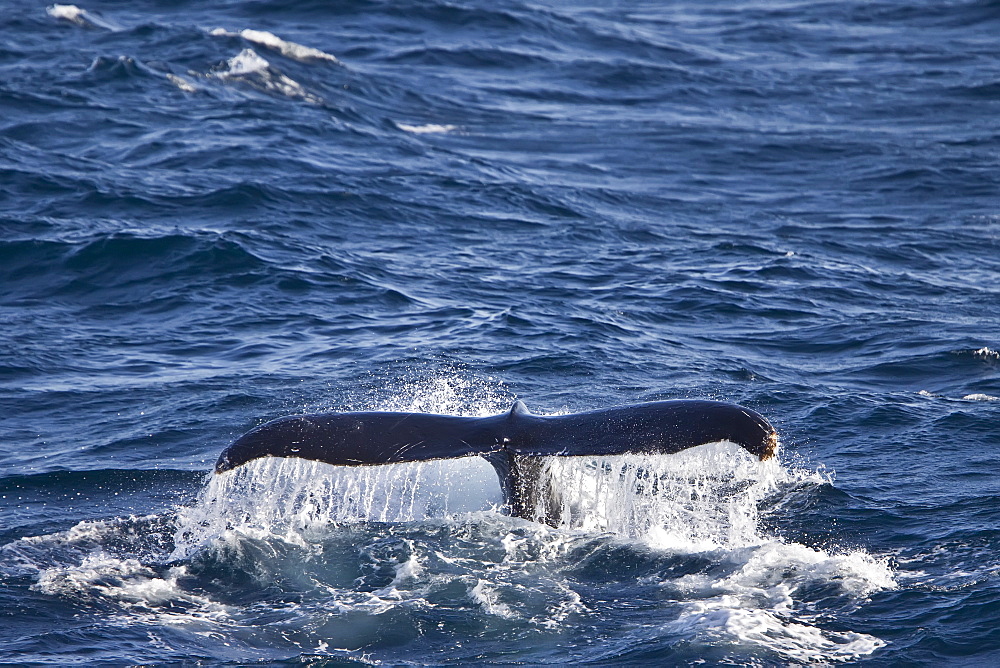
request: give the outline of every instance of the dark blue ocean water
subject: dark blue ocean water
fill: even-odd
[[[350,1],[92,2],[79,6],[4,1],[0,19],[0,657],[4,664],[664,664],[774,665],[851,662],[879,665],[985,665],[1000,662],[1000,7],[996,1],[692,2]],[[757,463],[724,444],[634,461],[555,461],[549,473],[584,509],[575,522],[553,528],[500,515],[493,471],[474,460],[348,470],[278,459],[212,479],[211,464],[232,438],[267,419],[302,411],[376,409],[483,415],[505,411],[516,398],[543,414],[689,396],[722,399],[753,407],[777,425],[783,442],[778,462]],[[638,473],[659,475],[655,494]]]

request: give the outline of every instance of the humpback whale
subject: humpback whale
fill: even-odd
[[[281,417],[261,425],[239,437],[221,453],[214,470],[218,475],[261,457],[296,457],[341,466],[363,466],[482,455],[498,473],[506,513],[520,518],[556,522],[553,492],[540,479],[543,456],[603,456],[623,454],[671,454],[699,445],[721,441],[733,442],[761,460],[774,456],[778,434],[765,418],[748,408],[724,402],[704,400],[669,400],[569,414],[545,416],[530,413],[520,400],[507,412],[487,417],[476,417],[400,412],[353,412],[310,414]]]

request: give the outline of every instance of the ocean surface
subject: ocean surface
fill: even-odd
[[[566,2],[411,0],[90,1],[78,6],[1,1],[0,26],[0,663],[7,665],[799,665],[998,665],[1000,655],[1000,2],[990,1]],[[273,417],[313,411],[388,410],[491,416],[521,399],[536,414],[555,414],[672,398],[711,398],[743,404],[767,416],[782,435],[778,458],[759,463],[731,444],[710,444],[675,455],[551,459],[545,471],[580,512],[555,527],[502,515],[496,475],[478,458],[360,468],[269,458],[217,477],[210,473],[219,454],[236,436]]]

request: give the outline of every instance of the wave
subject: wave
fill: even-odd
[[[210,34],[216,36],[237,36],[256,44],[276,51],[286,57],[303,62],[324,61],[335,63],[339,62],[336,57],[321,50],[284,40],[270,32],[246,28],[236,33],[227,31],[221,28],[212,29]]]
[[[98,15],[92,13],[75,5],[53,4],[46,9],[46,13],[53,18],[70,22],[82,27],[99,28],[112,31],[119,30],[121,26]]]
[[[268,61],[261,57],[252,49],[247,48],[228,60],[225,65],[212,71],[209,76],[228,82],[242,82],[262,91],[318,104],[322,102],[321,98],[309,92],[299,83],[272,67]]]

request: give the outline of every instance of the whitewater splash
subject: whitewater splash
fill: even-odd
[[[222,475],[212,475],[195,505],[180,509],[173,559],[187,558],[206,546],[232,532],[261,539],[279,539],[295,545],[305,545],[322,538],[339,525],[366,522],[410,522],[498,508],[502,497],[498,481],[491,465],[480,457],[407,463],[376,466],[339,467],[298,459],[268,458],[257,460]]]
[[[716,443],[672,455],[546,458],[541,481],[557,496],[560,520],[557,528],[535,523],[517,535],[509,532],[501,539],[507,554],[499,568],[526,568],[528,564],[561,568],[577,541],[597,535],[674,554],[704,555],[723,564],[720,572],[663,579],[661,587],[684,593],[678,617],[660,631],[712,643],[727,642],[761,647],[791,662],[841,661],[873,653],[885,642],[861,633],[824,630],[799,606],[798,596],[815,588],[839,589],[842,596],[860,601],[874,592],[896,587],[889,564],[860,551],[833,553],[779,540],[760,531],[759,507],[778,491],[806,483],[825,484],[830,480],[821,474],[788,468],[775,461],[760,462],[732,443]],[[213,478],[195,507],[185,512],[175,558],[238,535],[276,539],[307,547],[346,523],[438,521],[461,527],[465,514],[497,511],[501,497],[492,467],[475,457],[455,460],[359,467],[336,467],[298,460],[266,459]],[[468,598],[489,614],[508,620],[519,618],[519,611],[503,598],[508,584],[477,575],[467,589]],[[417,555],[395,565],[397,577],[386,591],[410,601],[401,584],[428,574]],[[586,611],[576,592],[563,582],[560,621]],[[523,524],[521,520],[505,519],[506,526]]]
[[[208,478],[197,500],[168,515],[83,523],[65,532],[21,539],[0,549],[13,574],[34,578],[33,590],[114,611],[123,623],[188,630],[191,643],[222,641],[244,649],[234,657],[255,658],[259,631],[278,612],[289,621],[266,644],[331,656],[350,656],[366,642],[378,648],[379,638],[413,610],[478,626],[486,618],[514,633],[583,634],[602,617],[601,602],[623,587],[640,592],[641,601],[656,601],[647,624],[625,627],[608,651],[623,655],[647,643],[698,644],[788,662],[845,661],[868,655],[885,644],[879,638],[842,629],[830,630],[830,600],[849,610],[874,593],[897,586],[889,564],[860,550],[835,552],[770,537],[761,527],[761,510],[785,497],[830,484],[830,477],[770,460],[762,463],[732,444],[716,443],[672,455],[546,458],[542,477],[561,513],[556,527],[501,515],[502,497],[493,467],[480,458],[341,468],[304,460],[269,458]],[[375,399],[360,407],[491,415],[512,399],[502,389],[441,378],[398,387],[391,399]],[[633,579],[617,570],[622,559],[634,565],[662,559],[675,566],[649,569]],[[595,557],[602,566],[581,580],[579,573]],[[276,591],[274,602],[258,600],[267,591]],[[811,609],[817,599],[827,606],[821,614]]]
[[[276,538],[301,545],[341,524],[371,522],[411,522],[432,519],[450,519],[466,513],[501,510],[502,495],[494,468],[479,456],[453,459],[366,466],[336,466],[293,458],[263,458],[209,479],[196,505],[179,510],[181,525],[174,558],[183,558],[224,533],[235,530],[261,538]],[[557,501],[558,528],[642,540],[652,545],[688,549],[732,548],[759,543],[757,504],[775,489],[783,470],[775,461],[762,463],[732,443],[706,445],[675,455],[624,455],[604,457],[545,457],[540,482]],[[535,508],[536,520],[552,513],[552,506]]]
[[[732,443],[722,442],[702,446],[671,455],[642,455],[632,454],[602,457],[547,457],[543,470],[544,483],[552,491],[561,528],[610,533],[617,536],[638,539],[661,547],[691,550],[740,547],[760,542],[758,504],[788,477],[776,460],[762,462]]]
[[[478,458],[363,467],[339,467],[293,459],[266,459],[209,479],[196,503],[179,508],[175,518],[134,518],[111,522],[85,522],[64,533],[22,539],[3,548],[4,558],[17,557],[19,574],[33,574],[35,591],[115,610],[131,624],[163,625],[232,640],[251,636],[260,616],[267,618],[269,605],[246,608],[239,603],[241,586],[249,592],[284,588],[312,590],[307,600],[284,613],[306,630],[333,615],[348,633],[360,616],[373,621],[396,610],[439,609],[466,616],[468,606],[505,624],[565,634],[599,613],[573,574],[590,553],[625,550],[624,555],[661,554],[672,561],[712,563],[689,573],[648,572],[631,586],[657,591],[673,617],[622,636],[623,646],[662,637],[717,646],[754,647],[785,662],[840,661],[871,654],[885,643],[873,636],[823,628],[829,617],[809,612],[810,591],[857,605],[874,592],[896,586],[888,564],[861,551],[834,553],[768,537],[759,528],[758,505],[794,486],[825,484],[819,475],[736,457],[736,447],[718,444],[673,457],[554,458],[545,464],[549,484],[561,488],[565,514],[558,528],[497,514],[500,492],[492,466]],[[351,649],[325,634],[300,631],[296,643],[329,644],[332,652]],[[167,532],[173,525],[173,539],[140,545],[135,541],[152,527]],[[232,576],[234,595],[203,584]],[[622,578],[611,563],[607,575],[614,587]],[[344,568],[362,573],[345,577],[336,573]]]

